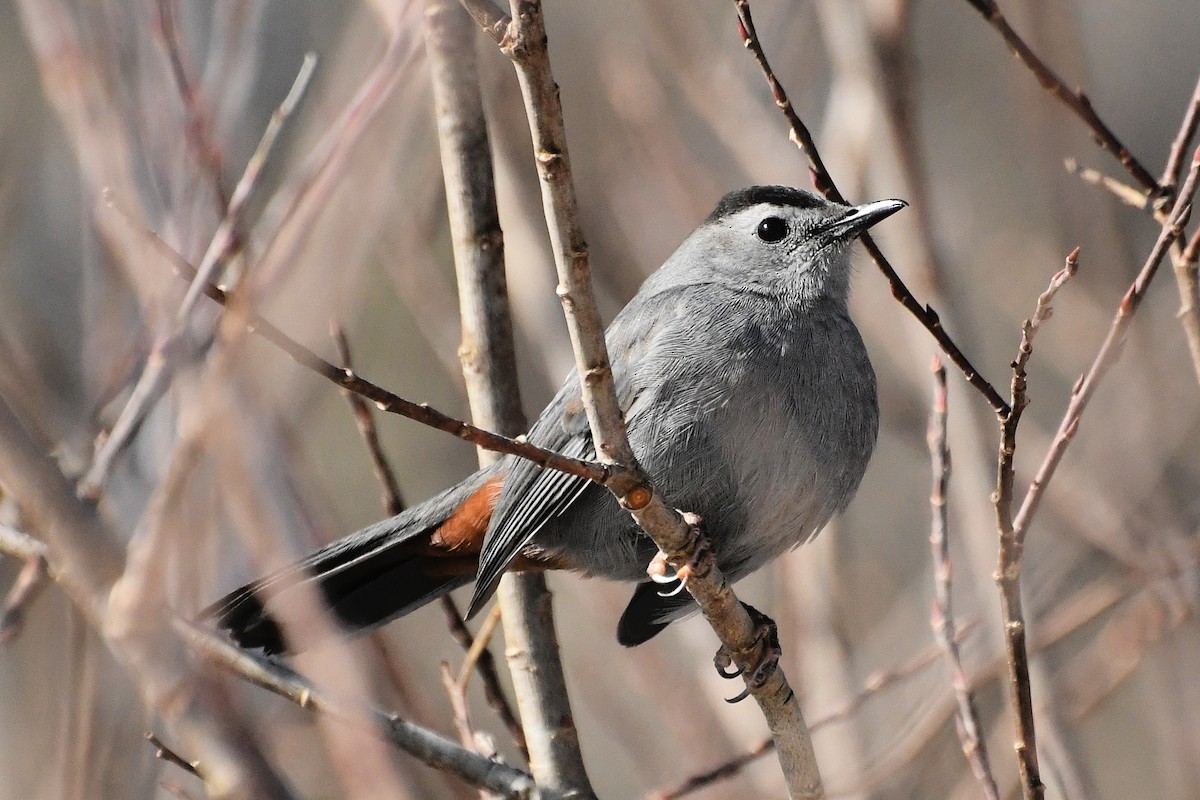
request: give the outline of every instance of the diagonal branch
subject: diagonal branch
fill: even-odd
[[[980,393],[1001,418],[1009,413],[1009,407],[992,384],[979,373],[943,327],[938,314],[931,306],[921,304],[908,288],[869,234],[865,232],[859,237],[869,254],[888,282],[894,298],[923,325],[953,364],[959,369],[970,384]],[[812,179],[815,188],[831,200],[845,204],[846,200],[837,188],[822,159],[810,132],[793,107],[782,85],[768,62],[752,18],[748,0],[734,0],[739,20],[739,31],[744,45],[753,55],[769,85],[775,102],[789,123],[790,129],[789,138],[803,151],[810,161]]]
[[[352,725],[370,718],[374,727],[388,742],[429,765],[456,775],[471,784],[497,793],[506,798],[558,797],[542,788],[536,796],[534,782],[528,774],[469,750],[439,735],[388,712],[337,696],[278,663],[258,654],[243,650],[201,627],[182,620],[175,620],[175,628],[194,650],[207,660],[306,709],[330,716]]]
[[[475,25],[456,0],[435,0],[427,6],[426,44],[430,59],[441,156],[459,296],[462,336],[459,352],[473,420],[483,427],[515,435],[527,428],[517,381],[515,348],[505,273],[503,233],[500,228],[489,140],[475,57]],[[581,797],[594,795],[583,761],[560,655],[550,596],[543,574],[513,574],[503,577],[498,595],[504,626],[507,658],[532,771],[539,785]],[[479,450],[481,467],[497,460],[495,454]],[[465,691],[465,676],[457,682]]]
[[[249,309],[242,309],[247,329],[273,344],[300,365],[345,389],[372,401],[381,411],[397,414],[453,435],[487,449],[528,459],[537,464],[606,485],[611,478],[612,468],[605,465],[565,456],[529,443],[520,438],[510,438],[471,425],[426,405],[409,401],[359,376],[352,371],[334,365],[288,335],[264,317]],[[194,279],[196,268],[157,236],[147,232],[153,243],[183,279]],[[229,293],[214,284],[203,284],[201,292],[224,307],[234,302]]]
[[[289,92],[275,111],[233,192],[224,216],[213,236],[173,321],[173,330],[156,345],[112,429],[98,446],[91,465],[77,487],[80,496],[94,499],[99,496],[116,457],[125,448],[147,414],[169,385],[179,360],[191,348],[186,345],[192,335],[187,324],[202,289],[235,254],[241,246],[245,213],[263,170],[284,125],[306,92],[316,67],[316,57],[311,53],[306,56]]]
[[[1113,155],[1151,198],[1166,197],[1169,201],[1169,193],[1127,149],[1095,111],[1088,97],[1081,90],[1069,88],[1055,72],[1037,55],[1011,26],[994,0],[967,0],[1000,35],[1010,50],[1034,75],[1040,84],[1082,120],[1092,133],[1098,145]]]
[[[575,355],[583,400],[599,459],[615,470],[607,486],[677,569],[697,559],[698,550],[708,544],[687,525],[679,513],[667,507],[636,460],[629,445],[613,382],[603,327],[591,287],[588,251],[580,227],[558,89],[551,72],[540,2],[513,0],[510,24],[502,27],[491,0],[463,0],[464,5],[514,63],[525,104],[542,191],[543,204],[559,281],[558,289]],[[689,579],[686,586],[747,681],[747,688],[758,703],[774,736],[791,797],[821,798],[824,794],[811,739],[798,703],[781,669],[776,668],[762,684],[749,680],[759,642],[757,627],[715,564]]]

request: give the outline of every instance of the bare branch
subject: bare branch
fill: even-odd
[[[919,303],[875,243],[870,234],[865,232],[859,237],[870,256],[887,280],[894,298],[923,325],[953,364],[959,369],[970,384],[981,393],[998,415],[1006,416],[1010,408],[992,384],[979,373],[945,330],[936,311],[930,306]],[[848,202],[837,188],[820,155],[812,135],[793,107],[782,85],[768,62],[753,22],[748,0],[734,0],[739,20],[739,29],[744,46],[752,53],[770,87],[775,102],[789,123],[790,131],[789,138],[809,157],[811,177],[815,188],[831,200],[844,204]]]
[[[358,429],[367,447],[375,475],[382,488],[382,500],[385,511],[390,517],[399,514],[405,506],[400,488],[391,465],[383,451],[372,412],[362,395],[344,389],[343,394],[350,406]],[[331,336],[334,341],[342,367],[349,372],[354,372],[349,344],[344,329],[336,321],[331,323]]]
[[[316,65],[315,55],[307,54],[288,94],[272,116],[234,191],[224,217],[215,232],[176,314],[174,328],[168,336],[156,344],[128,400],[112,429],[98,446],[91,465],[77,487],[80,497],[97,498],[117,456],[126,446],[153,405],[162,396],[181,358],[189,349],[191,335],[186,325],[201,291],[240,249],[245,211],[280,132],[307,89]]]
[[[242,650],[197,625],[176,619],[175,627],[196,652],[208,660],[252,683],[290,700],[303,708],[315,711],[354,725],[365,719],[372,720],[373,729],[393,745],[435,768],[449,772],[472,784],[511,798],[533,797],[536,785],[528,774],[504,764],[486,758],[443,737],[392,714],[345,698],[339,698],[282,665],[258,654]],[[558,797],[541,788],[539,797]]]
[[[1069,88],[1011,27],[994,0],[967,0],[1001,36],[1010,50],[1033,74],[1041,85],[1081,119],[1091,132],[1098,145],[1113,155],[1151,198],[1164,196],[1163,188],[1118,139],[1094,110],[1089,99],[1081,90]]]
[[[1000,793],[992,773],[985,742],[980,732],[980,722],[974,696],[970,690],[957,641],[952,601],[952,568],[949,548],[947,494],[951,470],[951,459],[947,437],[948,395],[945,370],[939,358],[935,356],[933,362],[935,382],[934,402],[929,424],[928,437],[933,477],[931,497],[932,517],[930,540],[934,568],[935,596],[931,614],[931,624],[935,638],[945,655],[957,704],[956,728],[965,756],[987,800],[999,800]]]
[[[1026,366],[1032,353],[1032,342],[1041,325],[1052,313],[1051,303],[1056,293],[1077,272],[1079,248],[1075,248],[1067,257],[1064,268],[1054,275],[1046,291],[1039,296],[1033,315],[1022,324],[1022,335],[1017,356],[1013,361],[1011,391],[1012,412],[1002,419],[997,471],[997,488],[993,497],[1000,539],[997,571],[995,576],[1000,592],[1009,669],[1009,690],[1014,713],[1017,753],[1026,800],[1039,797],[1044,790],[1039,773],[1026,641],[1026,629],[1021,599],[1019,581],[1023,552],[1023,539],[1016,536],[1012,515],[1013,509],[1014,462],[1017,429],[1023,412],[1028,403],[1026,391]]]
[[[436,0],[427,6],[426,43],[430,58],[441,155],[459,295],[462,336],[459,352],[473,419],[478,425],[514,435],[527,428],[517,381],[515,349],[504,265],[504,249],[495,194],[491,153],[475,57],[475,25],[456,0]],[[583,761],[559,651],[550,595],[543,575],[515,574],[503,577],[498,592],[498,606],[503,612],[507,657],[531,768],[538,784],[583,797],[594,795]],[[464,690],[471,666],[491,637],[481,631],[469,653],[458,683]],[[481,466],[495,461],[495,454],[479,451]]]
[[[543,196],[543,205],[559,281],[558,291],[573,346],[584,406],[600,461],[612,465],[613,474],[607,486],[677,570],[698,561],[707,544],[676,512],[665,505],[640,467],[629,445],[613,383],[601,319],[592,294],[588,251],[580,228],[558,88],[552,78],[540,2],[512,2],[512,20],[500,42],[501,49],[514,62],[526,109]],[[784,775],[792,797],[820,798],[824,793],[809,733],[794,693],[780,668],[775,668],[763,682],[750,681],[761,652],[759,630],[710,557],[685,585],[747,681],[747,687],[760,706],[776,741]]]

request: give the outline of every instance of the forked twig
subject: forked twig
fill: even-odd
[[[284,125],[306,92],[316,66],[316,57],[311,53],[306,56],[289,92],[274,112],[231,197],[223,218],[212,238],[199,266],[190,277],[191,284],[176,313],[171,332],[155,346],[130,396],[109,433],[99,444],[89,469],[79,482],[77,490],[81,497],[94,498],[98,497],[117,456],[126,446],[153,405],[166,389],[178,361],[185,351],[189,335],[186,323],[202,290],[237,251],[240,246],[245,212],[263,170]]]
[[[1024,542],[1015,532],[1012,514],[1016,435],[1021,416],[1028,403],[1026,388],[1026,366],[1032,353],[1032,342],[1041,325],[1052,313],[1052,301],[1056,293],[1077,272],[1079,248],[1075,248],[1066,258],[1065,266],[1051,280],[1047,290],[1039,296],[1033,315],[1022,324],[1022,334],[1017,356],[1013,362],[1011,387],[1012,413],[1002,419],[997,471],[997,488],[993,497],[1000,539],[997,571],[995,576],[1000,592],[1009,670],[1009,691],[1014,713],[1016,749],[1026,800],[1040,797],[1043,791],[1038,762],[1026,640],[1027,636],[1019,585]]]
[[[1113,155],[1151,198],[1165,197],[1164,188],[1128,150],[1095,111],[1088,97],[1081,90],[1068,87],[1062,80],[1028,45],[1013,29],[994,0],[967,0],[1000,35],[1011,51],[1034,75],[1040,84],[1082,120],[1092,133],[1098,145]]]
[[[382,502],[386,513],[390,516],[398,515],[405,507],[401,491],[392,466],[383,451],[375,421],[369,406],[362,395],[343,389],[343,394],[350,406],[359,432],[368,450],[374,472],[382,492]],[[334,341],[342,367],[348,371],[353,371],[353,364],[348,340],[343,327],[335,321],[330,326],[331,337]]]
[[[611,468],[603,464],[569,457],[531,444],[520,438],[511,438],[478,428],[424,404],[409,401],[357,375],[353,371],[337,367],[288,335],[264,317],[249,309],[243,309],[247,329],[273,344],[300,365],[328,380],[371,401],[382,411],[396,414],[445,432],[489,450],[525,458],[541,466],[566,472],[607,486],[611,476]],[[152,232],[142,231],[185,281],[194,278],[196,270],[185,258]],[[203,285],[201,290],[208,298],[227,307],[233,300],[224,289],[210,283]]]

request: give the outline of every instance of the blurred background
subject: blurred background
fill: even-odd
[[[148,232],[198,264],[261,133],[311,50],[321,58],[311,89],[288,123],[249,206],[241,270],[253,306],[293,336],[334,361],[329,321],[345,324],[359,373],[407,398],[465,417],[455,290],[419,3],[17,1],[0,7],[0,391],[75,480],[89,467],[96,436],[112,426],[149,358],[170,331],[186,286]],[[767,53],[845,196],[855,201],[902,196],[913,206],[878,229],[878,240],[919,300],[932,304],[972,362],[1006,395],[1022,320],[1072,247],[1081,246],[1080,268],[1036,342],[1016,459],[1018,499],[1047,449],[1076,379],[1088,366],[1159,228],[1152,218],[1067,172],[1064,158],[1124,180],[1124,172],[1016,60],[966,1],[760,0],[753,7]],[[1124,357],[1100,387],[1030,532],[1024,581],[1043,772],[1051,798],[1200,797],[1200,626],[1197,383],[1175,313],[1180,302],[1170,274],[1160,275],[1139,312]],[[934,346],[861,253],[852,307],[879,374],[883,426],[876,456],[853,506],[815,541],[739,587],[739,595],[779,621],[787,673],[800,693],[831,797],[968,798],[980,796],[955,737],[949,674],[930,633],[929,461],[925,440]],[[808,173],[724,2],[548,2],[546,18],[599,301],[609,318],[727,190],[758,182],[808,186]],[[99,509],[117,532],[132,539],[190,426],[199,449],[168,509],[161,559],[170,605],[186,616],[270,566],[382,517],[379,488],[343,397],[261,340],[213,345],[217,308],[203,298],[173,381],[109,472]],[[694,619],[629,652],[613,635],[629,588],[554,574],[558,629],[584,756],[599,797],[631,798],[668,788],[759,744],[768,733],[757,707],[721,702],[737,690],[712,671],[713,634]],[[60,592],[50,588],[29,606],[23,628],[0,649],[0,797],[201,797],[201,784],[156,758],[142,734],[157,729],[126,675]],[[1084,86],[1103,119],[1155,176],[1160,172],[1200,68],[1200,18],[1188,4],[1005,0],[1010,22],[1069,84]],[[949,499],[957,617],[996,775],[1005,797],[1017,794],[994,569],[995,414],[952,369],[949,412],[954,469]],[[523,108],[509,61],[480,35],[480,69],[491,126],[526,413],[536,415],[570,366]],[[438,664],[462,658],[433,606],[343,649],[369,676],[374,702],[454,736]],[[311,717],[284,701],[230,680],[230,694],[262,746],[307,798],[347,794]],[[381,436],[409,502],[442,489],[474,469],[474,448],[414,422],[380,415]],[[777,761],[770,755],[696,797],[783,797]],[[473,797],[470,788],[396,753],[398,783],[409,797]],[[512,761],[520,758],[473,688],[475,722]],[[0,585],[6,592],[22,565],[2,559]]]

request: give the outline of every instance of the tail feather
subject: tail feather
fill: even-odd
[[[690,594],[685,591],[679,591],[678,583],[662,585],[651,582],[641,582],[637,587],[618,624],[618,641],[622,646],[631,647],[639,645],[654,637],[672,622],[688,616],[699,610]]]
[[[202,616],[212,618],[242,647],[262,650],[269,654],[285,652],[287,648],[279,624],[271,617],[269,607],[299,585],[315,583],[328,607],[350,632],[366,631],[400,617],[473,580],[473,572],[447,568],[449,561],[427,555],[425,545],[430,534],[446,521],[465,500],[495,475],[495,468],[489,468],[419,505],[321,548],[297,563],[233,591],[203,611]]]

